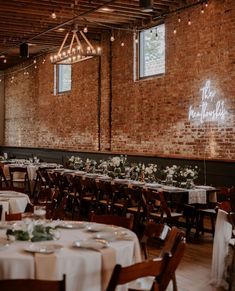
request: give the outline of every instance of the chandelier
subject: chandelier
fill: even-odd
[[[77,25],[75,24],[74,28],[66,34],[60,47],[57,53],[52,55],[51,55],[50,59],[52,64],[72,64],[89,59],[96,56],[100,56],[101,54],[101,48],[99,47],[95,48],[87,38],[83,32],[83,31],[78,30]],[[71,40],[69,45],[68,46],[67,42],[71,36]]]

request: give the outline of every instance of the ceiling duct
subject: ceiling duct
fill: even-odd
[[[141,9],[141,11],[146,12],[151,12],[153,11],[154,1],[152,0],[139,0],[139,5]]]

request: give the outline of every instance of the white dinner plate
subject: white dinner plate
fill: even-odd
[[[36,243],[32,243],[28,245],[24,248],[25,251],[35,253],[50,254],[60,250],[62,247],[63,246],[58,244],[54,244]]]
[[[104,230],[105,229],[105,225],[98,224],[94,223],[89,223],[91,224],[87,224],[86,229],[87,231],[92,232],[99,232]]]
[[[7,242],[0,242],[0,251],[5,250],[5,248],[9,246],[9,243]]]
[[[9,223],[5,221],[0,221],[0,229],[5,229],[9,227]]]
[[[115,232],[111,232],[101,231],[103,232],[98,232],[94,234],[93,238],[97,239],[101,239],[105,240],[109,242],[116,240],[116,237]]]
[[[78,248],[82,248],[89,249],[98,250],[109,247],[109,243],[106,240],[100,239],[96,240],[80,240],[74,241],[73,246]]]
[[[94,234],[93,238],[98,239],[106,240],[106,241],[110,242],[118,240],[129,240],[130,238],[131,237],[127,235],[127,232],[123,231],[112,231],[114,232],[108,231],[109,232],[105,231],[101,232],[98,232]]]
[[[56,227],[60,228],[69,229],[78,229],[85,228],[86,224],[83,222],[61,222],[61,223],[56,226]]]

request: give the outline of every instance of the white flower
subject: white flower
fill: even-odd
[[[111,163],[114,165],[112,166],[119,167],[120,165],[121,160],[120,157],[114,157],[111,159]]]
[[[73,156],[72,155],[69,159],[70,162],[74,162],[75,157]]]
[[[152,174],[153,173],[153,169],[150,167],[146,167],[145,169],[145,173],[148,174]]]

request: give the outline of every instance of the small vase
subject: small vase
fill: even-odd
[[[186,187],[187,189],[191,189],[194,188],[194,183],[193,179],[187,179],[186,182]]]
[[[166,177],[166,184],[170,186],[174,185],[173,184],[173,176],[170,174],[169,173]]]

